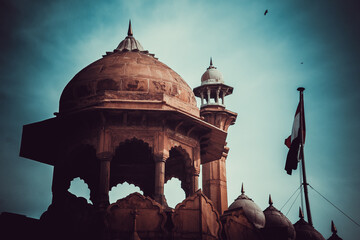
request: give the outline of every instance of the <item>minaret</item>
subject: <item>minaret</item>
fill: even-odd
[[[219,128],[223,131],[227,132],[229,126],[234,124],[237,116],[237,114],[226,109],[225,104],[225,96],[232,94],[234,88],[224,84],[223,77],[221,73],[213,65],[211,57],[210,61],[210,65],[202,76],[201,79],[201,86],[195,88],[194,90],[195,96],[200,97],[201,101],[200,116],[207,122]],[[223,156],[218,160],[203,164],[202,171],[202,186],[204,194],[213,201],[219,213],[221,214],[228,208],[226,174],[226,166],[225,162],[229,148],[225,146],[224,149]]]

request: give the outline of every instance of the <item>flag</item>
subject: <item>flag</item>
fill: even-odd
[[[291,135],[287,138],[285,140],[285,144],[289,149],[289,153],[288,151],[286,162],[285,169],[289,175],[291,175],[293,170],[297,169],[298,162],[299,162],[302,157],[300,146],[302,142],[302,145],[305,141],[305,123],[304,112],[303,103],[304,102],[300,101],[297,108],[295,115],[292,131]],[[301,128],[302,130],[302,135],[301,132]]]

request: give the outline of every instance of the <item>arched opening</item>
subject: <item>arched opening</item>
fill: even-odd
[[[112,187],[109,193],[109,199],[110,203],[113,203],[120,199],[124,198],[130,194],[136,192],[143,194],[143,191],[140,190],[140,188],[132,184],[130,184],[126,182],[125,182],[121,184],[117,184],[116,186]]]
[[[77,177],[72,180],[70,184],[70,188],[67,190],[71,193],[78,197],[82,197],[86,199],[88,203],[91,203],[90,196],[90,189],[89,189],[87,184],[81,178]]]
[[[188,153],[181,146],[177,146],[170,149],[169,153],[169,157],[166,161],[165,168],[165,182],[166,184],[169,179],[175,178],[179,179],[181,183],[181,187],[184,191],[187,198],[189,196],[191,191],[192,172],[193,168],[192,165],[191,160]]]
[[[171,178],[164,186],[164,195],[165,195],[168,206],[172,208],[175,208],[178,203],[182,202],[185,198],[185,194],[181,187],[181,182],[180,180],[176,178]]]
[[[155,184],[155,166],[153,158],[153,154],[152,150],[149,146],[149,144],[139,139],[134,138],[121,143],[116,149],[114,158],[111,162],[110,173],[110,188],[117,185],[118,183],[122,183],[126,182],[132,184],[139,187],[143,192],[145,196],[153,197]]]

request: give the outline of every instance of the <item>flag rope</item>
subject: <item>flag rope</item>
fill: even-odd
[[[355,224],[360,227],[360,224],[358,223],[353,219],[349,216],[343,211],[334,204],[319,192],[313,187],[309,184],[310,188],[314,190],[317,193],[328,202],[339,211],[350,220]]]
[[[301,191],[300,191],[297,196],[294,200],[288,211],[285,215],[286,216],[287,216],[294,204],[298,198],[301,193]]]
[[[300,185],[295,191],[285,203],[280,209],[280,212],[290,200],[296,193],[301,187]]]

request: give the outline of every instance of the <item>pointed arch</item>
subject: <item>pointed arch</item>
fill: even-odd
[[[181,187],[185,192],[185,196],[189,196],[191,192],[191,184],[192,180],[193,166],[192,161],[187,151],[180,146],[175,146],[170,149],[169,153],[169,157],[166,161],[165,170],[165,183],[169,180],[174,177],[179,179],[181,182]]]
[[[141,191],[143,191],[145,196],[149,196],[153,197],[154,191],[155,181],[154,177],[155,171],[155,165],[154,160],[153,151],[149,144],[140,139],[132,138],[133,139],[128,139],[123,142],[119,144],[115,151],[115,154],[111,162],[110,171],[110,188],[117,185],[118,183],[122,183],[126,182],[132,184],[139,187]]]

